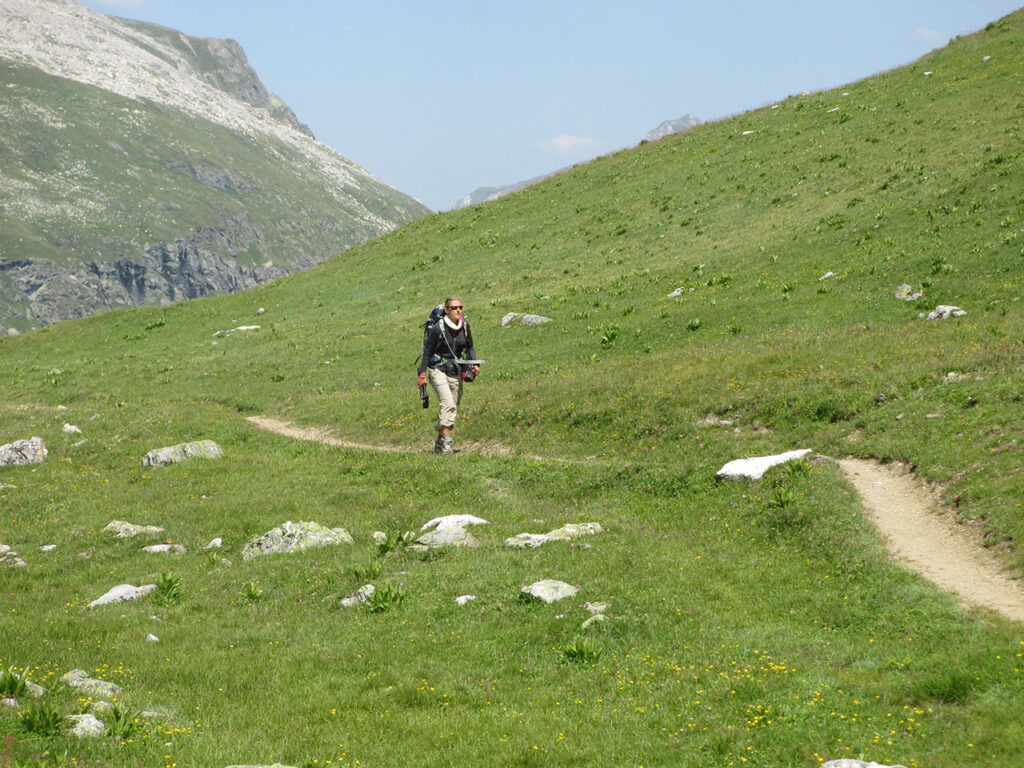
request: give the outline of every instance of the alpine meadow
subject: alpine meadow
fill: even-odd
[[[0,339],[0,444],[40,436],[50,452],[42,463],[0,468],[0,540],[27,565],[0,568],[0,695],[19,704],[0,707],[0,766],[521,766],[816,767],[840,757],[920,768],[1019,766],[1024,749],[1024,627],[989,610],[968,607],[894,560],[833,460],[849,456],[907,465],[948,513],[999,556],[1012,576],[1024,576],[1024,166],[1024,12],[1016,12],[905,67],[830,91],[802,95],[591,161],[495,202],[420,219],[311,269],[241,293],[102,314]],[[422,410],[414,383],[426,314],[449,294],[462,296],[484,366],[461,403],[453,457],[432,456],[436,410]],[[291,520],[347,530],[353,542],[250,558],[247,543]],[[474,514],[476,547],[406,548],[430,519]],[[730,460],[809,448],[815,458],[774,468],[757,482],[717,482],[716,471]],[[151,449],[212,439],[225,456],[144,467]],[[506,545],[509,537],[598,522],[601,533],[519,550]],[[546,578],[577,586],[576,595],[552,604],[522,599],[521,588]],[[260,430],[254,416],[333,436],[336,446]],[[104,734],[80,739],[67,733],[65,716],[96,712]],[[121,688],[112,696],[73,688],[61,680],[74,669]],[[89,606],[120,584],[156,586],[136,601]],[[105,528],[112,520],[162,528],[149,540],[118,538]],[[545,324],[501,327],[510,311],[549,316]],[[348,598],[368,583],[377,587],[364,603]],[[141,550],[152,543],[182,545],[168,554]],[[928,320],[940,305],[963,311]]]

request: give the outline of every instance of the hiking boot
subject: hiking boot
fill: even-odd
[[[441,447],[439,453],[443,455],[449,455],[453,453],[453,438],[448,434],[447,436],[438,436],[441,443]]]
[[[434,451],[432,451],[436,454],[440,454],[444,453],[445,438],[439,434],[435,440]]]

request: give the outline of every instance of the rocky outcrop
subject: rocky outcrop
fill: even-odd
[[[18,440],[8,444],[0,445],[0,466],[23,466],[41,463],[47,458],[48,451],[43,440],[37,436],[26,440]]]
[[[211,440],[201,440],[152,450],[143,457],[142,462],[143,467],[162,467],[183,462],[192,458],[218,459],[224,456],[223,451],[217,443]]]
[[[4,215],[19,222],[19,236],[0,249],[0,331],[15,332],[118,308],[163,303],[240,290],[316,264],[430,212],[425,206],[392,188],[315,139],[289,108],[263,85],[235,41],[191,37],[172,29],[109,17],[63,0],[4,0],[0,5],[0,62],[5,70],[4,108],[0,110],[0,135],[11,162],[4,168]]]
[[[307,548],[343,544],[354,544],[353,537],[343,528],[327,528],[315,522],[302,521],[295,523],[288,521],[246,544],[242,551],[243,560],[247,561],[259,556],[271,554],[296,552]]]
[[[657,127],[646,134],[645,140],[650,141],[655,141],[672,134],[688,130],[701,124],[701,121],[692,114],[688,114],[678,119],[664,121]]]

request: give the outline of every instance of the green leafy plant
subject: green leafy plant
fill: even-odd
[[[181,589],[182,579],[173,572],[162,572],[156,581],[155,600],[159,605],[166,606],[176,605],[180,602],[182,595]]]
[[[405,599],[405,594],[404,589],[400,586],[389,583],[385,583],[374,590],[367,602],[367,606],[372,613],[382,613],[390,610],[402,604]]]
[[[385,556],[393,552],[402,550],[417,537],[413,531],[393,531],[376,541],[377,552],[379,556]]]
[[[18,722],[24,731],[40,736],[47,737],[58,735],[64,722],[64,716],[57,706],[47,700],[37,700],[30,705],[20,710],[18,716]]]
[[[21,673],[16,672],[14,668],[10,666],[0,671],[0,696],[16,698],[24,698],[28,693],[28,687],[26,682]]]
[[[597,662],[604,651],[604,647],[597,644],[593,638],[585,637],[578,637],[564,647],[563,652],[563,656],[566,661],[576,664],[592,664]]]
[[[253,579],[246,582],[243,591],[243,601],[247,604],[254,604],[263,600],[265,596],[263,587],[258,579]]]
[[[350,569],[353,579],[357,582],[361,584],[374,581],[380,577],[383,567],[379,560],[373,560],[354,566]]]
[[[112,708],[103,715],[103,720],[105,727],[105,735],[122,742],[130,740],[142,730],[143,726],[141,713],[116,703]]]

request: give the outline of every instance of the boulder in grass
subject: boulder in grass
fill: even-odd
[[[192,458],[202,458],[215,459],[224,457],[223,451],[217,443],[211,440],[201,440],[153,450],[146,454],[142,460],[143,467],[162,467],[183,462]]]
[[[419,552],[447,547],[470,548],[475,548],[479,546],[479,541],[462,526],[453,526],[429,531],[420,536],[405,549]]]
[[[420,528],[421,532],[425,532],[429,530],[440,530],[453,527],[465,527],[471,525],[484,525],[489,524],[487,520],[468,514],[453,514],[440,517],[436,517],[429,521]]]
[[[535,548],[551,541],[567,541],[584,536],[595,535],[603,532],[602,526],[596,522],[575,524],[571,523],[544,534],[521,533],[505,540],[504,545],[509,548],[518,549]]]
[[[92,714],[78,714],[66,716],[70,727],[70,734],[79,738],[88,738],[102,736],[105,731],[106,727],[103,722],[98,719]]]
[[[156,526],[149,526],[133,524],[125,521],[113,520],[102,531],[109,532],[114,534],[116,538],[133,538],[141,536],[157,536],[165,532],[164,528]]]
[[[42,463],[48,455],[48,451],[43,440],[38,437],[33,437],[27,440],[20,440],[0,446],[0,466],[24,466]]]
[[[799,459],[810,453],[810,449],[800,449],[776,455],[733,460],[727,463],[716,473],[716,478],[720,480],[756,480],[761,478],[769,468]]]
[[[90,608],[113,603],[125,602],[137,599],[148,594],[156,589],[156,584],[144,585],[138,587],[128,584],[122,584],[113,588],[99,598],[93,601],[89,605]]]
[[[61,677],[61,681],[66,685],[90,697],[102,699],[115,698],[123,690],[117,684],[93,678],[84,671],[79,669],[74,669]]]
[[[958,317],[966,315],[966,311],[956,306],[946,305],[939,305],[926,316],[920,315],[928,320],[943,319],[947,319],[950,317]]]
[[[534,314],[510,312],[503,317],[501,323],[502,327],[515,327],[527,325],[537,325],[550,322],[552,318]]]
[[[576,587],[562,581],[551,579],[545,579],[521,588],[521,597],[528,600],[537,600],[549,604],[575,595],[579,591]]]
[[[142,548],[142,551],[149,553],[158,554],[181,555],[187,553],[186,547],[178,544],[165,544],[167,543],[147,546]]]
[[[294,552],[309,548],[355,543],[352,537],[344,528],[328,528],[315,522],[296,522],[288,521],[246,544],[242,551],[243,560],[248,560],[263,555]]]

